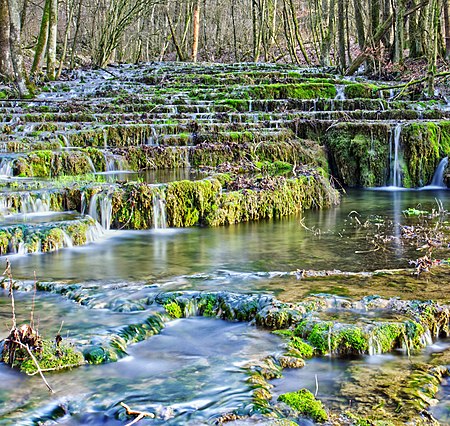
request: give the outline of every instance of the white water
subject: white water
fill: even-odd
[[[345,85],[336,85],[336,95],[334,99],[337,100],[346,100],[345,93]]]
[[[105,169],[108,173],[127,170],[128,169],[128,165],[126,161],[123,157],[119,155],[113,154],[107,151],[104,151],[105,165],[106,163]]]
[[[423,190],[430,189],[445,189],[447,188],[444,182],[444,174],[449,162],[448,157],[445,157],[445,158],[441,160],[433,176],[431,184],[422,188]]]
[[[111,193],[103,191],[92,195],[89,205],[89,215],[97,222],[101,225],[104,230],[109,230],[110,228],[112,213],[112,204]]]
[[[13,175],[13,161],[10,159],[5,158],[1,160],[0,165],[0,177],[12,177]]]
[[[393,188],[402,188],[402,172],[400,160],[401,160],[400,143],[402,127],[401,123],[397,123],[393,131],[391,131],[390,146],[390,183],[389,187]]]
[[[167,227],[166,209],[165,196],[165,192],[162,190],[153,194],[153,209],[154,229],[159,230],[166,229]]]

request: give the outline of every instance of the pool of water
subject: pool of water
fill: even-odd
[[[349,216],[357,216],[360,223],[379,218],[383,221],[406,224],[414,222],[403,215],[402,210],[412,207],[430,211],[437,206],[435,198],[441,200],[445,209],[450,209],[450,191],[410,191],[392,192],[370,191],[353,191],[344,197],[340,206],[326,210],[306,211],[303,216],[214,228],[195,228],[140,231],[110,231],[105,239],[87,247],[64,250],[44,256],[17,257],[12,260],[15,275],[24,278],[29,277],[35,270],[44,278],[78,280],[144,280],[155,281],[195,274],[205,274],[205,280],[212,276],[211,285],[215,286],[218,280],[225,284],[234,286],[234,277],[240,282],[245,281],[245,289],[260,288],[261,278],[255,279],[250,273],[282,271],[286,272],[301,269],[357,271],[369,271],[388,268],[404,268],[409,266],[408,261],[417,258],[418,253],[415,248],[390,243],[385,250],[375,251],[370,239],[376,227],[366,228],[352,223]],[[398,232],[398,228],[392,225],[392,233]]]

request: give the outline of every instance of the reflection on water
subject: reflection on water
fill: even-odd
[[[177,168],[173,169],[148,170],[141,172],[132,172],[123,170],[104,172],[99,172],[94,174],[103,177],[108,182],[113,183],[119,181],[123,181],[127,182],[132,181],[140,181],[152,184],[165,183],[184,180],[198,180],[204,178],[206,175],[188,168]]]
[[[291,271],[299,269],[337,269],[355,271],[407,267],[409,259],[417,257],[417,251],[396,244],[393,251],[374,251],[367,237],[367,228],[352,226],[348,213],[357,212],[362,223],[378,215],[396,223],[408,221],[401,212],[411,206],[430,211],[437,206],[434,198],[439,198],[446,209],[450,209],[450,191],[410,191],[392,192],[370,191],[352,191],[343,200],[342,205],[328,210],[306,211],[302,222],[309,230],[302,226],[298,217],[229,226],[216,228],[195,228],[160,231],[137,231],[133,232],[111,231],[107,239],[90,246],[61,251],[43,256],[30,256],[13,259],[14,273],[21,277],[30,277],[34,270],[44,272],[45,278],[78,280],[105,279],[154,280],[194,273],[213,273],[219,269],[242,272],[271,271]]]

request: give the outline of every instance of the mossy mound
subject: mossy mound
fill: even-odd
[[[54,341],[43,339],[30,325],[24,325],[17,329],[13,329],[10,334],[5,340],[1,356],[2,361],[6,363],[13,368],[18,368],[20,371],[30,375],[38,374],[39,370],[43,372],[56,371],[68,368],[78,367],[84,363],[84,358],[82,353],[71,344],[62,340],[61,336],[58,335]]]
[[[300,389],[299,391],[282,394],[278,398],[279,402],[283,402],[296,411],[302,415],[312,418],[315,421],[320,423],[324,422],[329,418],[325,410],[321,401],[317,400],[314,396],[309,390],[305,389]]]

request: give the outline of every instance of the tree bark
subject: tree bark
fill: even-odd
[[[18,90],[21,97],[28,96],[29,92],[25,82],[23,71],[23,59],[21,47],[21,40],[20,33],[21,35],[20,20],[20,10],[18,0],[8,0],[8,7],[10,22],[10,40],[11,56],[14,74],[14,79],[17,85]]]
[[[39,35],[38,40],[36,45],[34,58],[30,73],[31,75],[35,75],[40,69],[42,63],[43,55],[46,49],[48,35],[49,15],[50,4],[50,0],[46,0],[44,6]]]
[[[354,1],[355,23],[357,32],[358,44],[359,48],[362,50],[365,44],[365,39],[364,22],[363,18],[361,0],[354,0]]]
[[[346,68],[346,55],[345,32],[345,13],[344,0],[338,0],[338,47],[339,61],[341,72],[344,72]]]
[[[56,77],[58,80],[61,74],[64,63],[66,56],[69,37],[69,33],[74,13],[75,9],[75,0],[72,0],[69,7],[69,12],[67,20],[67,25],[65,30],[63,47],[60,61]]]
[[[0,0],[0,79],[13,79],[14,75],[12,62],[11,58],[10,35],[10,23],[8,5],[8,0]]]
[[[320,62],[322,66],[328,66],[331,64],[330,57],[332,41],[332,36],[334,35],[335,21],[335,0],[330,0],[329,6],[328,19],[328,23],[326,32],[321,45],[321,55]]]
[[[75,33],[73,39],[71,50],[70,66],[70,70],[74,68],[75,60],[76,45],[78,40],[78,35],[80,26],[81,16],[81,12],[83,1],[84,0],[79,0],[77,16],[76,20]]]
[[[47,56],[47,76],[50,80],[54,80],[56,76],[56,54],[57,32],[58,6],[58,0],[49,0],[49,20],[48,33]]]
[[[444,18],[445,43],[445,58],[447,61],[450,60],[450,26],[449,5],[449,0],[443,0]]]
[[[194,6],[193,17],[193,36],[192,53],[191,58],[192,62],[197,62],[198,52],[199,39],[200,21],[200,0],[195,0]]]

